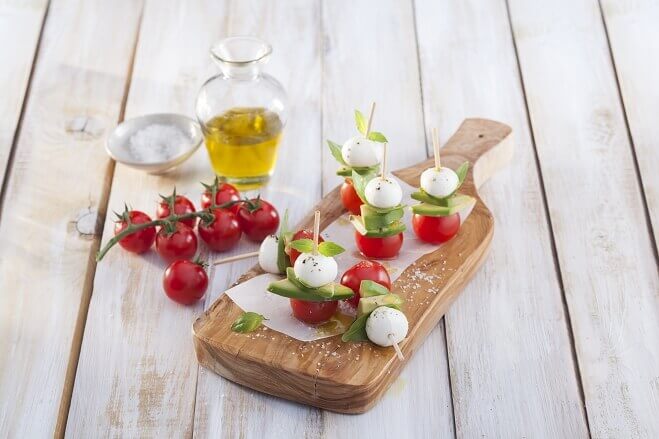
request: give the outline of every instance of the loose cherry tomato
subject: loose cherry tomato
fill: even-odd
[[[293,236],[291,240],[308,239],[313,239],[313,232],[309,230],[305,229],[297,231]],[[288,248],[288,252],[291,265],[294,265],[296,260],[301,253],[293,248]],[[323,236],[319,236],[319,243],[324,242]]]
[[[340,189],[340,194],[343,206],[353,215],[360,215],[361,213],[360,207],[363,203],[356,191],[353,184],[352,179],[346,178]]]
[[[381,285],[390,290],[391,288],[391,281],[388,273],[384,266],[377,262],[373,261],[361,261],[348,269],[341,278],[341,284],[353,290],[355,296],[345,301],[357,307],[360,298],[359,289],[362,280],[371,280]]]
[[[332,317],[338,306],[338,301],[308,301],[296,299],[290,299],[291,308],[295,317],[301,321],[311,324],[318,324],[326,322]]]
[[[181,215],[191,213],[196,211],[194,204],[186,197],[178,194],[175,198],[174,207],[174,214]],[[168,217],[170,214],[170,210],[169,206],[171,197],[163,197],[163,201],[160,202],[157,209],[156,216],[159,219]],[[194,228],[197,219],[193,217],[180,221],[189,227]]]
[[[168,297],[177,302],[184,305],[190,305],[197,301],[203,297],[208,286],[208,277],[202,264],[185,260],[176,260],[170,264],[164,272],[163,281],[163,287]]]
[[[460,226],[460,218],[458,213],[447,216],[425,216],[417,214],[413,215],[412,223],[415,234],[423,241],[433,244],[439,244],[448,241],[458,233]]]
[[[135,253],[142,253],[148,250],[154,242],[156,237],[156,231],[155,227],[149,227],[130,234],[120,240],[119,244],[127,251]],[[151,218],[146,214],[140,211],[133,210],[128,213],[129,217],[131,223],[136,225],[150,222]],[[120,220],[115,223],[114,234],[116,236],[129,226],[125,220]]]
[[[221,205],[229,202],[236,201],[240,200],[240,196],[239,192],[235,187],[230,184],[226,183],[220,183],[217,190],[216,195],[216,205]],[[211,201],[212,193],[210,190],[206,190],[202,195],[201,200],[201,207],[204,209],[211,207]]]
[[[358,248],[363,255],[369,258],[382,259],[388,259],[396,257],[403,243],[403,233],[385,237],[367,237],[362,235],[357,231],[355,231],[355,239]]]
[[[241,238],[242,232],[236,217],[231,211],[224,209],[214,209],[212,213],[214,217],[213,221],[209,225],[200,220],[198,228],[198,233],[201,238],[211,250],[221,252],[229,250],[235,246]]]
[[[156,250],[163,260],[170,262],[181,259],[191,259],[195,256],[197,249],[197,238],[193,230],[189,227],[182,223],[176,223],[174,231],[170,233],[165,227],[161,227],[156,237]]]
[[[241,201],[232,207],[232,211],[236,214],[239,223],[247,238],[255,242],[260,242],[267,236],[273,234],[277,231],[279,224],[279,216],[277,210],[268,202],[259,198]]]

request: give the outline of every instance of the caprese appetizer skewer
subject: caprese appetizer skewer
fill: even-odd
[[[420,190],[410,196],[421,203],[415,205],[411,207],[413,214],[412,223],[415,234],[423,241],[434,244],[438,244],[448,241],[458,233],[460,226],[460,219],[459,212],[475,201],[473,197],[457,194],[458,190],[464,181],[468,170],[469,163],[465,162],[455,171],[445,166],[441,166],[439,142],[436,129],[432,129],[432,137],[435,161],[435,166],[427,169],[420,176]]]

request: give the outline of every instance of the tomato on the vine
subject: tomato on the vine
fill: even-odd
[[[184,305],[189,305],[194,303],[203,297],[208,286],[208,277],[202,263],[185,260],[176,260],[170,264],[164,272],[163,281],[163,287],[168,297],[177,302]]]
[[[215,204],[219,206],[226,203],[240,201],[240,196],[239,191],[232,185],[228,183],[219,183],[218,186],[215,199]],[[201,200],[201,207],[204,209],[208,209],[211,205],[212,194],[211,187],[206,185],[206,189],[202,195]]]
[[[197,249],[197,238],[193,230],[189,227],[179,222],[174,225],[174,230],[169,230],[169,227],[165,226],[161,227],[156,237],[156,249],[158,253],[165,261],[169,262],[181,259],[191,259],[195,256]]]
[[[264,200],[257,197],[258,198],[237,202],[231,209],[236,215],[240,225],[247,238],[255,242],[260,242],[267,236],[273,234],[277,231],[279,224],[279,214],[273,205]]]
[[[196,211],[194,204],[186,197],[181,195],[176,195],[174,202],[174,213],[177,215],[182,215],[194,212]],[[156,215],[158,219],[166,218],[171,214],[170,209],[171,197],[162,197],[162,201],[158,204]],[[179,221],[192,228],[194,228],[196,221],[196,216]]]
[[[214,209],[212,212],[214,218],[211,223],[207,223],[201,220],[198,227],[199,236],[211,250],[221,252],[229,250],[235,246],[240,240],[242,233],[240,226],[236,217],[231,211],[224,209]]]
[[[156,236],[156,231],[155,227],[148,227],[131,233],[119,241],[119,245],[127,251],[135,253],[142,253],[148,250],[154,243]],[[133,210],[121,215],[119,220],[115,223],[114,234],[116,236],[128,227],[128,219],[132,225],[136,225],[151,222],[151,218],[146,214],[140,211]],[[128,218],[124,218],[127,213]]]
[[[292,310],[294,316],[301,321],[310,324],[318,324],[323,323],[329,320],[335,312],[338,306],[338,301],[308,301],[297,299],[290,299],[290,303]]]
[[[313,232],[307,229],[303,229],[296,232],[293,236],[292,241],[303,239],[313,239]],[[295,262],[301,253],[297,250],[292,248],[288,248],[288,253],[291,265],[294,266]],[[318,243],[324,242],[323,236],[319,236]]]
[[[383,259],[389,259],[397,256],[403,243],[403,234],[402,232],[395,235],[384,237],[366,237],[355,230],[355,236],[356,244],[361,253],[368,258]]]
[[[341,284],[353,290],[355,296],[345,300],[354,306],[358,305],[360,298],[359,290],[362,280],[371,280],[381,285],[390,290],[391,288],[391,282],[389,274],[383,265],[374,261],[361,261],[348,269],[341,278]]]
[[[353,215],[360,215],[361,211],[360,206],[364,203],[358,195],[355,189],[351,178],[346,178],[340,189],[340,194],[343,206]]]
[[[458,233],[460,226],[460,219],[459,212],[448,216],[425,216],[417,214],[413,215],[412,223],[415,234],[423,241],[433,244],[441,244],[451,239]]]

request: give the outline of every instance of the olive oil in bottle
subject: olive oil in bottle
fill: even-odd
[[[241,189],[250,189],[257,188],[266,183],[273,171],[276,162],[278,145],[280,141],[283,125],[279,117],[275,112],[262,108],[240,108],[236,107],[210,119],[203,124],[205,142],[212,166],[217,175]]]

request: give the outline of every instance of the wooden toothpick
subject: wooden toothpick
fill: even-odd
[[[370,109],[369,115],[367,120],[367,124],[366,128],[365,137],[368,137],[369,134],[371,129],[373,116],[374,114],[375,106],[375,102],[372,102]]]
[[[438,135],[437,128],[433,128],[432,131],[432,139],[434,154],[435,167],[437,171],[441,168],[440,155],[440,150],[439,139]]]
[[[220,259],[213,262],[212,265],[218,265],[227,263],[235,261],[249,258],[254,257],[258,257],[259,253],[258,251],[253,251],[255,252],[251,252],[243,254]]]
[[[320,225],[320,211],[316,210],[314,214],[313,238],[313,254],[316,255],[318,254],[319,231]]]
[[[383,143],[383,156],[381,166],[381,178],[384,179],[386,178],[386,174],[387,156],[387,143]]]
[[[402,361],[405,359],[403,355],[402,351],[399,346],[397,342],[395,342],[393,338],[393,334],[389,334],[388,337],[391,342],[392,342],[392,346],[393,346],[400,361]]]

